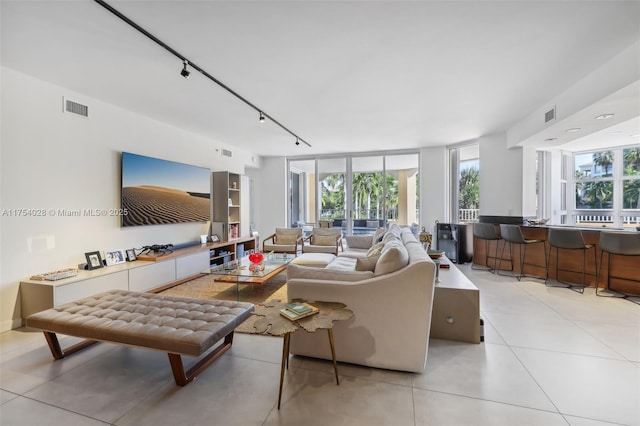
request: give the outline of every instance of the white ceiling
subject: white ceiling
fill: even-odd
[[[109,4],[310,143],[312,147],[294,145],[295,139],[270,122],[259,123],[257,113],[198,73],[185,80],[179,74],[182,62],[91,0],[61,1],[1,1],[1,57],[2,65],[205,136],[226,147],[236,147],[260,155],[294,155],[400,149],[458,143],[509,128],[636,41],[640,39],[640,2],[636,1],[283,1],[108,1]]]

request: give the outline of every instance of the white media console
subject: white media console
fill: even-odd
[[[224,248],[226,255],[234,259],[237,252],[238,246],[242,245],[244,252],[255,248],[255,238],[241,238],[236,240],[198,245],[182,248],[166,253],[151,254],[138,257],[143,259],[93,270],[80,270],[76,276],[55,281],[25,279],[20,282],[21,316],[23,320],[31,314],[109,290],[116,289],[144,292],[156,292],[197,277],[219,259],[219,251]]]

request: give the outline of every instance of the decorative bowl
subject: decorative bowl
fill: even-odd
[[[258,264],[262,262],[264,260],[264,256],[263,254],[259,252],[256,252],[249,255],[249,261],[254,264]]]
[[[428,255],[433,259],[437,259],[445,255],[445,253],[444,251],[432,250],[428,250]]]

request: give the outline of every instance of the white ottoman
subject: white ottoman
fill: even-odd
[[[314,267],[324,268],[336,258],[336,256],[332,254],[324,253],[303,253],[295,258],[289,263],[293,264]]]

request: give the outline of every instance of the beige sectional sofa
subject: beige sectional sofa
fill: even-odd
[[[368,236],[371,243],[369,248],[365,247],[365,236],[358,236],[362,241],[362,247],[351,245],[323,268],[291,264],[287,270],[288,299],[299,298],[311,301],[335,301],[345,303],[355,314],[351,320],[334,323],[334,333],[336,356],[338,361],[380,368],[423,373],[426,364],[435,280],[435,264],[408,228],[394,225],[382,237],[383,244],[372,245],[374,237]],[[330,348],[326,332],[307,333],[302,331],[292,334],[290,352],[295,354],[331,360]],[[379,250],[379,256],[366,256]]]

